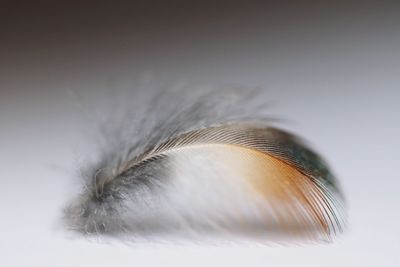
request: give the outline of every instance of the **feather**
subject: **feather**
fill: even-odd
[[[252,119],[246,119],[246,114],[228,116],[222,112],[220,116],[211,116],[212,112],[203,99],[176,112],[164,121],[155,124],[146,139],[140,140],[124,148],[124,152],[110,153],[89,173],[89,181],[81,195],[66,210],[66,218],[71,227],[84,233],[102,233],[111,234],[130,233],[134,234],[177,233],[193,232],[200,233],[231,233],[271,237],[276,235],[281,236],[298,236],[315,240],[331,240],[335,234],[342,231],[343,225],[342,205],[343,197],[333,176],[324,161],[297,137],[286,132],[270,126],[265,119],[258,118],[253,114]]]

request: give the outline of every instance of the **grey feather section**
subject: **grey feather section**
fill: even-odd
[[[228,227],[230,215],[226,215],[222,223],[204,221],[180,211],[168,202],[165,191],[171,191],[170,185],[174,179],[174,167],[172,153],[182,148],[216,144],[234,145],[256,150],[269,155],[286,163],[305,175],[324,194],[320,204],[324,211],[323,216],[329,223],[329,231],[336,232],[342,230],[342,195],[335,179],[323,159],[305,145],[303,141],[294,135],[269,126],[270,119],[261,113],[254,113],[254,108],[259,106],[253,102],[252,92],[245,96],[229,91],[221,94],[210,93],[201,95],[194,101],[189,101],[170,109],[162,107],[167,104],[172,105],[171,95],[160,96],[148,105],[153,111],[147,111],[148,116],[137,124],[136,137],[131,140],[118,134],[112,136],[121,142],[105,153],[97,165],[92,168],[82,194],[66,210],[66,218],[70,227],[85,233],[105,233],[109,234],[130,233],[136,234],[146,232],[173,231],[187,227],[193,229],[198,226],[202,229],[211,229],[217,224],[217,228]],[[173,194],[180,194],[178,187]],[[117,132],[123,130],[113,129]]]

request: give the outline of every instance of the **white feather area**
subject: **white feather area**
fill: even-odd
[[[309,187],[307,181],[300,181],[305,177],[295,170],[289,172],[284,168],[286,164],[266,154],[240,146],[215,144],[205,144],[181,147],[170,151],[165,154],[172,163],[168,173],[170,180],[164,184],[161,194],[148,196],[141,195],[142,201],[131,208],[132,216],[129,222],[135,224],[133,228],[151,233],[157,231],[189,233],[230,233],[269,237],[301,235],[316,238],[315,234],[324,235],[324,229],[299,193],[298,186]],[[304,183],[300,185],[289,184],[300,182]],[[287,177],[295,175],[299,177]]]

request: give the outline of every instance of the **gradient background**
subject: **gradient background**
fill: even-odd
[[[0,259],[3,266],[260,266],[400,266],[400,218],[398,206],[400,202],[400,181],[398,171],[400,144],[399,108],[400,92],[400,5],[395,2],[335,1],[224,2],[220,1],[146,1],[127,4],[113,3],[59,1],[35,3],[3,2],[0,11],[0,140],[1,154],[0,198],[1,218]],[[100,91],[132,85],[144,77],[172,84],[182,82],[192,84],[260,86],[268,91],[273,113],[290,120],[284,127],[306,137],[329,161],[338,175],[348,200],[349,228],[334,244],[317,246],[261,246],[254,244],[222,246],[207,245],[141,244],[132,247],[120,243],[108,245],[71,237],[58,224],[63,206],[73,193],[70,188],[85,139],[82,130],[85,126],[70,91],[95,98]]]

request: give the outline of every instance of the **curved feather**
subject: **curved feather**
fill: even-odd
[[[288,234],[292,233],[330,240],[335,233],[342,230],[341,201],[342,197],[336,181],[325,163],[317,154],[306,147],[300,139],[285,132],[261,123],[253,123],[233,122],[192,130],[172,137],[149,148],[143,153],[126,162],[120,162],[115,168],[99,170],[95,176],[93,189],[82,196],[78,206],[73,206],[70,210],[70,218],[76,227],[87,232],[117,232],[125,229],[137,231],[151,227],[180,228],[182,224],[201,225],[202,230],[214,227],[227,229],[238,227],[243,230],[251,224],[252,220],[259,222],[261,230],[266,232],[274,230]],[[203,185],[208,178],[213,186],[220,187],[219,192],[206,194],[209,199],[218,198],[213,202],[209,201],[211,206],[215,204],[215,213],[211,207],[205,207],[194,195],[186,192]],[[187,186],[188,180],[194,185]],[[220,203],[230,202],[225,206]],[[205,220],[198,218],[204,215]],[[191,209],[191,201],[195,203]],[[242,208],[234,208],[245,204]],[[202,215],[197,212],[207,213]]]

